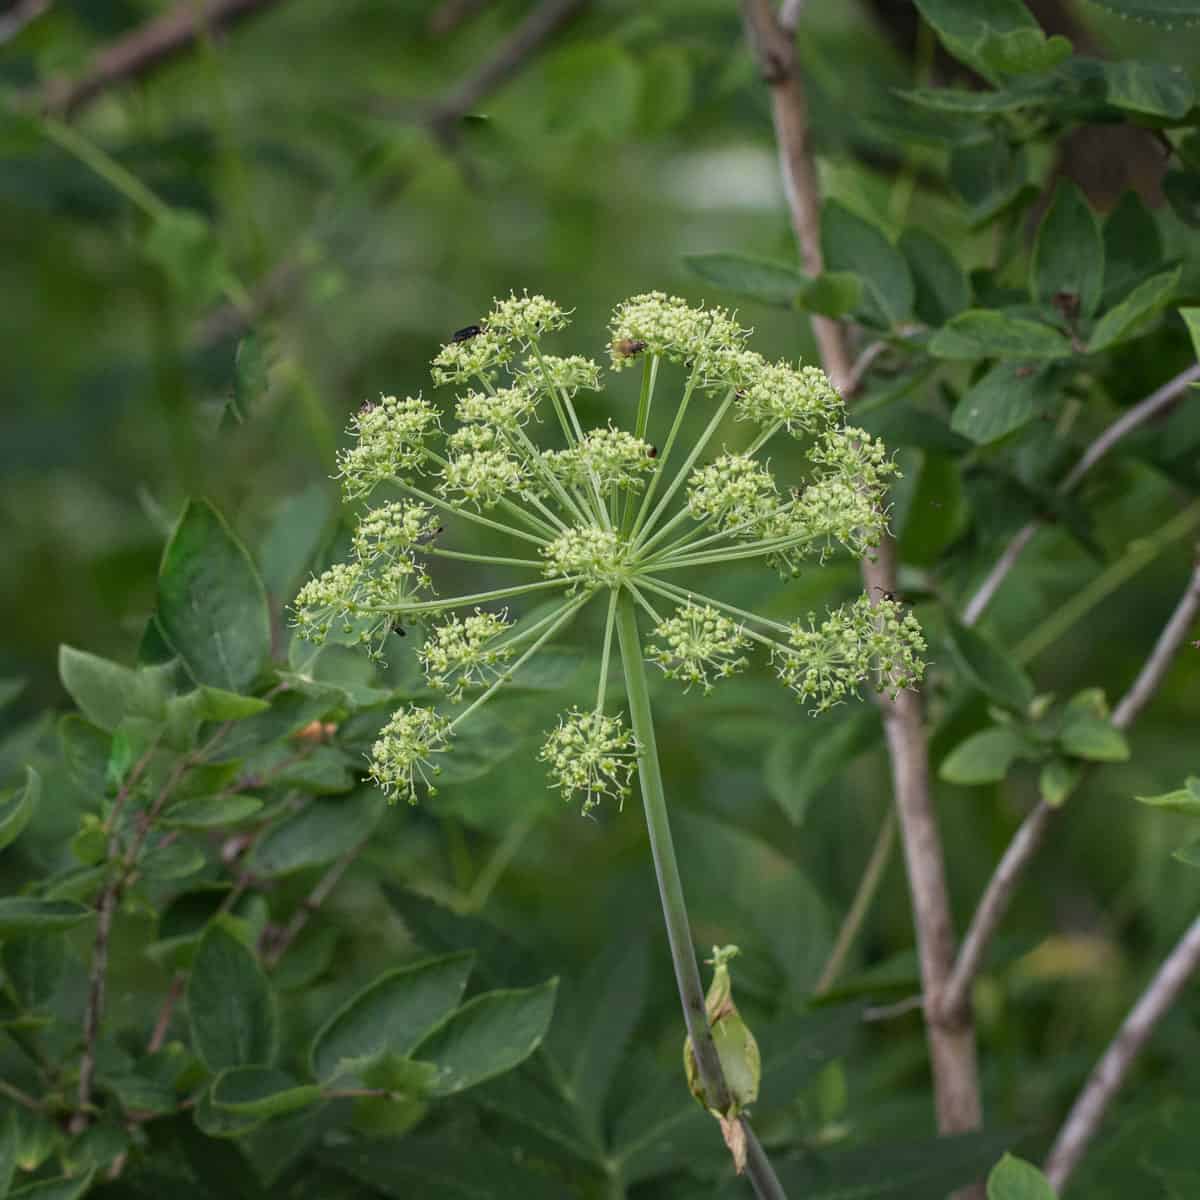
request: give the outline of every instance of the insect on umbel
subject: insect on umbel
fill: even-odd
[[[479,335],[485,332],[485,327],[478,324],[474,324],[456,330],[451,336],[451,341],[455,343],[466,341]]]

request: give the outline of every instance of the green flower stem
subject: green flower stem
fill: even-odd
[[[706,1094],[720,1111],[728,1111],[731,1101],[710,1029],[670,827],[655,738],[646,668],[637,627],[635,602],[628,588],[621,588],[617,603],[617,626],[632,727],[637,743],[637,761],[651,851],[685,1025],[692,1042],[699,1075]],[[785,1200],[785,1193],[752,1131],[744,1121],[749,1149],[747,1172],[757,1195],[765,1200]]]
[[[535,591],[569,586],[580,581],[581,577],[573,576],[546,580],[463,596],[434,601],[427,601],[401,607],[394,606],[362,606],[359,611],[365,613],[384,613],[399,616],[407,616],[417,613],[432,613],[490,601],[509,598]]]
[[[651,532],[675,494],[686,480],[689,473],[728,412],[736,393],[734,389],[730,389],[705,430],[697,440],[683,465],[675,476],[656,507],[643,524],[635,523],[636,536],[635,547],[643,548],[658,539],[648,539]],[[656,473],[647,492],[647,501],[652,493],[654,483],[660,476]]]
[[[656,627],[663,623],[663,618],[644,597],[634,582],[629,582],[625,585],[639,606],[643,609],[655,624]]]
[[[787,538],[765,539],[735,547],[722,548],[704,553],[683,555],[677,558],[654,561],[654,570],[669,570],[767,555],[776,551],[790,550],[812,541],[816,535],[806,534]]]
[[[544,623],[549,626],[541,636],[479,696],[450,722],[449,730],[453,731],[457,726],[484,705],[499,688],[510,682],[515,672],[540,650],[543,645],[554,636],[563,625],[568,622],[591,597],[591,592],[566,603]]]
[[[397,478],[393,478],[391,482],[402,490],[451,516],[461,517],[469,521],[535,544],[541,547],[549,544],[548,539],[531,534],[473,512],[460,505],[456,505],[442,499],[422,489],[417,488]]]
[[[563,432],[567,445],[572,447],[575,443],[575,439],[566,417],[557,388],[550,385],[549,377],[539,343],[534,342],[531,346],[550,395],[552,405]]]
[[[676,557],[685,549],[692,553],[723,539],[732,539],[739,533],[752,527],[758,521],[757,517],[700,537],[715,518],[710,515],[694,529],[685,534],[675,541],[657,551],[644,562],[648,565]],[[685,508],[664,526],[651,541],[658,541],[669,529],[686,515],[690,515],[689,509]]]
[[[649,508],[666,469],[667,464],[677,438],[698,379],[699,363],[694,366],[679,404],[670,430],[658,456],[656,469],[651,479],[636,518],[633,528],[635,532],[644,532],[643,525]]]
[[[743,619],[775,630],[786,635],[790,633],[790,628],[786,625],[718,600],[702,593],[687,590],[668,583],[647,578],[643,578],[638,581],[649,590],[659,593],[663,598],[678,602],[692,601],[711,606]]]
[[[615,627],[615,622],[618,593],[617,589],[611,589],[610,600],[607,612],[596,704],[595,709],[596,714],[602,712],[607,691],[613,632]]]
[[[659,356],[653,354],[646,357],[643,364],[643,375],[634,435],[640,439],[645,440],[660,360]],[[632,526],[634,514],[634,497],[632,493],[628,493],[625,498],[621,527],[621,535],[628,535]]]
[[[763,430],[747,449],[741,453],[746,457],[751,457],[776,434],[783,425],[783,421],[777,421],[767,429]]]
[[[566,512],[575,520],[585,521],[586,517],[582,506],[569,494],[564,486],[549,467],[541,454],[533,444],[523,429],[518,429],[517,434],[530,461],[555,495]],[[536,501],[532,494],[529,498]]]
[[[650,543],[659,541],[682,522],[689,519],[696,520],[686,504],[667,521],[641,550],[641,554],[645,554]],[[646,561],[653,561],[657,557],[664,556],[679,546],[687,544],[689,539],[695,537],[699,530],[690,530],[677,541],[658,551]],[[699,529],[703,528],[702,524]]]
[[[430,546],[421,547],[421,553],[429,554],[451,559],[495,565],[530,568],[540,571],[544,569],[545,564],[540,561],[455,551],[448,550]]]
[[[498,506],[517,518],[532,530],[544,535],[552,541],[564,530],[564,523],[554,518],[554,524],[543,520],[508,498],[501,498]],[[448,460],[433,450],[426,449],[425,456],[444,468],[449,465]]]

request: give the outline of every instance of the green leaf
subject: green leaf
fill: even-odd
[[[792,265],[731,252],[711,252],[684,256],[683,261],[688,270],[699,278],[735,294],[772,306],[790,309],[804,286],[811,281],[808,277]]]
[[[1072,353],[1070,342],[1062,333],[1047,324],[989,309],[969,309],[953,318],[934,335],[929,344],[929,351],[936,357],[951,359],[975,359],[981,357],[994,357],[1012,359],[1058,359],[1070,357]]]
[[[373,1059],[386,1052],[405,1057],[458,1006],[475,958],[470,951],[424,961],[385,972],[343,1005],[317,1033],[308,1056],[312,1072],[318,1079],[329,1080],[338,1074],[342,1064]]]
[[[914,283],[914,308],[916,316],[930,326],[938,327],[969,306],[971,297],[970,286],[965,274],[950,250],[934,236],[919,228],[909,228],[902,233],[898,245],[908,264]]]
[[[59,675],[64,687],[89,722],[101,729],[112,732],[124,717],[130,696],[135,687],[136,671],[64,644],[59,650]]]
[[[1200,228],[1200,171],[1192,170],[1182,170],[1173,168],[1167,172],[1162,184],[1164,194],[1174,214],[1185,224],[1195,228]]]
[[[1108,102],[1116,107],[1146,116],[1177,120],[1184,118],[1196,103],[1196,92],[1191,80],[1181,66],[1164,63],[1130,60],[1121,60],[1104,64]]]
[[[212,1101],[212,1088],[208,1087],[202,1092],[193,1109],[193,1120],[197,1129],[208,1138],[234,1139],[243,1137],[261,1125],[265,1119],[244,1114],[236,1114],[224,1109],[217,1108]]]
[[[882,231],[834,199],[825,204],[822,209],[821,236],[826,268],[832,272],[846,271],[862,276],[887,325],[911,319],[914,301],[914,283],[904,256],[890,242]]]
[[[376,788],[363,788],[344,798],[315,799],[297,813],[270,829],[259,841],[254,851],[253,866],[256,873],[268,876],[278,876],[333,861],[369,837],[387,809],[386,801]]]
[[[237,420],[244,421],[250,414],[255,403],[265,397],[269,386],[269,363],[262,336],[256,333],[252,333],[239,340],[235,354],[234,392],[232,403]]]
[[[795,305],[799,309],[838,319],[851,313],[863,303],[864,280],[858,275],[848,272],[827,271],[807,283],[796,298]]]
[[[1055,373],[1040,365],[1003,361],[997,363],[969,388],[959,401],[951,418],[951,429],[981,445],[990,444],[1024,426],[1040,411],[1045,411],[1058,394]]]
[[[1080,770],[1078,765],[1058,757],[1054,757],[1047,761],[1040,772],[1039,781],[1039,792],[1044,802],[1052,807],[1059,807],[1064,803],[1076,785],[1080,777]]]
[[[245,1065],[269,1065],[275,1057],[278,1036],[276,1008],[270,986],[251,951],[231,933],[221,919],[208,926],[195,955],[187,992],[193,1047],[210,1070],[216,1073],[226,1068]]]
[[[1022,738],[1008,726],[998,726],[976,733],[955,747],[943,761],[939,769],[939,778],[949,783],[966,786],[998,782],[1004,778],[1012,762],[1024,748]]]
[[[328,532],[334,512],[335,493],[325,483],[314,483],[298,494],[287,498],[279,504],[260,546],[258,557],[265,586],[274,600],[290,600],[298,588]]]
[[[1105,269],[1103,292],[1103,307],[1108,308],[1157,267],[1161,265],[1164,255],[1158,223],[1136,192],[1127,191],[1104,220],[1103,231]]]
[[[995,1160],[997,1155],[1015,1140],[1010,1134],[990,1132],[950,1136],[927,1140],[912,1138],[894,1144],[867,1144],[852,1150],[813,1150],[798,1159],[780,1165],[778,1174],[787,1194],[809,1200],[919,1200],[943,1196],[978,1179]]]
[[[166,549],[159,576],[157,619],[163,635],[195,680],[230,692],[241,693],[258,676],[270,651],[270,623],[265,591],[246,551],[217,512],[205,501],[189,501]]]
[[[203,869],[207,860],[202,850],[197,846],[181,842],[174,842],[167,845],[152,849],[143,855],[139,863],[140,870],[147,878],[162,881],[183,879]]]
[[[1188,329],[1193,346],[1195,355],[1200,361],[1200,308],[1182,308],[1178,310]]]
[[[1150,797],[1140,795],[1135,797],[1140,802],[1150,806],[1194,816],[1200,816],[1200,778],[1191,775],[1186,781],[1184,788]]]
[[[1059,745],[1065,753],[1074,757],[1103,762],[1126,762],[1130,755],[1129,747],[1124,735],[1107,720],[1084,714],[1077,714],[1068,717],[1059,738]]]
[[[26,897],[2,897],[0,901],[0,940],[15,936],[52,934],[74,928],[94,915],[92,910],[81,904],[65,900],[45,900]]]
[[[211,1101],[216,1108],[238,1115],[262,1118],[280,1116],[319,1103],[323,1097],[321,1089],[318,1085],[298,1083],[290,1074],[273,1067],[245,1066],[230,1068],[221,1072],[212,1084]]]
[[[896,522],[899,530],[898,551],[902,560],[915,566],[932,566],[965,529],[969,519],[958,463],[948,455],[926,452],[919,467],[908,481],[903,481],[893,490],[896,506]]]
[[[64,934],[40,933],[5,940],[2,950],[2,960],[5,974],[20,1002],[27,1009],[35,1009],[48,1002],[55,994],[64,976],[66,968],[67,943]]]
[[[951,620],[947,628],[948,639],[957,659],[971,682],[995,701],[1017,712],[1025,712],[1033,700],[1034,690],[1031,680],[1010,655],[990,638],[972,628]]]
[[[31,767],[26,767],[26,780],[23,787],[12,789],[0,794],[0,850],[10,844],[23,832],[40,803],[42,787],[41,776]]]
[[[460,1008],[414,1049],[414,1056],[435,1063],[440,1071],[433,1090],[435,1095],[446,1096],[458,1093],[517,1066],[536,1050],[548,1030],[553,1011],[558,979],[553,978],[533,988],[491,991],[475,997]]]
[[[1010,1154],[1006,1154],[989,1175],[987,1183],[987,1200],[1056,1200],[1055,1194],[1042,1172],[1029,1163]]]
[[[169,808],[159,821],[163,827],[197,831],[231,828],[251,818],[263,808],[263,800],[247,795],[214,795],[184,801]]]
[[[573,1193],[566,1185],[548,1177],[543,1170],[524,1171],[507,1150],[500,1152],[478,1135],[465,1142],[440,1134],[348,1144],[324,1151],[320,1161],[340,1170],[375,1194],[393,1200],[490,1200],[500,1197],[527,1200],[567,1200]]]
[[[1029,180],[1029,167],[1025,147],[1013,143],[999,132],[954,146],[950,153],[949,172],[950,181],[966,204],[971,225],[978,226],[994,219],[1019,197]]]
[[[649,976],[649,955],[644,938],[621,939],[606,949],[571,990],[570,996],[559,999],[549,1049],[562,1061],[569,1064],[566,1081],[577,1108],[599,1122],[609,1089],[644,1007]]]
[[[861,754],[878,743],[881,737],[881,725],[876,712],[866,707],[847,715],[837,712],[797,723],[771,746],[764,763],[764,781],[770,794],[794,824],[803,823],[809,805],[814,796]]]
[[[1072,299],[1079,313],[1086,317],[1095,312],[1100,300],[1104,271],[1104,246],[1098,221],[1077,185],[1068,180],[1061,180],[1039,227],[1034,249],[1031,288],[1034,299],[1058,306],[1067,296]]]
[[[1189,25],[1200,21],[1200,14],[1194,0],[1089,0],[1098,6],[1120,16],[1163,26],[1171,30],[1179,24]]]
[[[1188,866],[1200,868],[1200,840],[1197,840],[1177,850],[1173,853],[1172,857]]]
[[[625,136],[635,123],[638,111],[640,74],[630,54],[620,44],[591,39],[572,44],[548,56],[543,68],[548,87],[546,111],[552,130],[579,138],[617,139]]]
[[[11,1182],[16,1169],[19,1144],[16,1113],[10,1108],[0,1114],[0,1197],[7,1197],[10,1193]]]
[[[1136,336],[1143,331],[1144,327],[1168,302],[1180,278],[1182,268],[1176,267],[1152,277],[1134,289],[1118,304],[1104,313],[1096,323],[1088,343],[1088,351],[1094,353]]]
[[[916,0],[919,11],[932,27],[949,53],[987,78],[1047,70],[1071,54],[1071,43],[1061,36],[1047,37],[1022,0]]]
[[[26,1185],[9,1192],[9,1200],[79,1200],[90,1188],[96,1172],[94,1168],[81,1175],[48,1180]]]

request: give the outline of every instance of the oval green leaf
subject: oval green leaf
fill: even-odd
[[[11,790],[0,801],[0,850],[12,842],[24,831],[38,804],[41,794],[41,776],[31,767],[26,767],[26,781],[23,787]]]
[[[1013,658],[990,638],[973,628],[951,621],[947,628],[948,639],[956,657],[970,681],[1001,705],[1022,713],[1026,711],[1033,699],[1034,689],[1030,679]]]
[[[386,1051],[403,1058],[457,1007],[474,963],[474,953],[462,952],[385,972],[351,999],[319,1031],[310,1050],[310,1064],[314,1076],[325,1081],[339,1074],[340,1064],[374,1059]]]
[[[1004,726],[987,729],[973,735],[957,746],[943,761],[939,770],[939,777],[947,782],[964,786],[994,783],[1004,778],[1012,762],[1022,750],[1022,741],[1014,730]]]
[[[213,1073],[238,1065],[269,1065],[274,1058],[277,1042],[277,1018],[274,1000],[269,984],[251,951],[218,920],[209,926],[202,938],[193,963],[187,994],[193,1048]]]
[[[270,652],[270,624],[266,592],[249,556],[221,516],[205,501],[190,501],[186,507],[166,549],[159,575],[157,621],[163,637],[197,682],[235,693],[244,691],[260,671]]]
[[[93,915],[93,910],[81,904],[66,900],[48,900],[23,897],[0,898],[0,939],[27,934],[44,934],[64,931],[80,924]]]
[[[987,1200],[1056,1200],[1055,1194],[1042,1172],[1028,1162],[1006,1153],[989,1175],[987,1183]]]
[[[446,1096],[458,1093],[517,1066],[538,1048],[548,1029],[553,1012],[558,980],[553,978],[540,985],[526,989],[492,991],[475,997],[456,1012],[414,1050],[414,1056],[436,1064],[439,1072],[434,1089],[434,1095]]]

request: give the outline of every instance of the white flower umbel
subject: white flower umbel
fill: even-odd
[[[596,597],[607,602],[595,707],[569,713],[550,735],[543,753],[554,787],[593,808],[602,796],[624,797],[645,728],[627,729],[607,708],[609,671],[617,629],[627,658],[640,611],[652,621],[654,642],[625,664],[625,690],[635,689],[647,658],[672,679],[705,692],[748,665],[751,651],[761,646],[782,682],[817,710],[836,703],[865,683],[895,690],[920,678],[921,634],[915,620],[888,602],[873,606],[865,596],[811,626],[790,625],[735,607],[692,586],[688,575],[722,564],[760,565],[793,574],[819,562],[836,547],[864,554],[885,529],[887,483],[895,469],[882,444],[862,430],[844,427],[841,399],[815,367],[767,361],[746,345],[748,334],[728,312],[649,292],[618,305],[609,328],[613,369],[641,365],[637,413],[629,428],[617,423],[615,409],[591,429],[580,420],[576,393],[601,389],[601,370],[590,358],[549,354],[542,343],[569,322],[565,309],[542,296],[512,294],[458,334],[434,359],[433,377],[457,388],[452,404],[387,397],[362,409],[351,421],[352,445],[338,457],[346,495],[356,500],[385,484],[400,496],[363,513],[353,537],[354,560],[333,566],[300,592],[296,621],[303,636],[362,642],[379,656],[393,628],[432,623],[419,653],[429,685],[462,709],[439,725],[436,710],[407,710],[381,738],[372,762],[389,793],[411,799],[431,776],[430,757],[448,750],[453,732]],[[437,557],[477,564],[490,580],[471,594],[442,598],[433,593],[430,566]],[[485,528],[499,543],[481,554],[452,548],[462,521]],[[772,439],[793,436],[786,486],[781,486],[766,452]],[[523,597],[552,603],[527,620],[507,607]],[[735,453],[720,443],[749,422],[757,429]],[[662,404],[669,364],[677,364],[678,399]],[[453,411],[455,427],[444,432],[438,413]]]
[[[838,546],[862,555],[883,532],[892,462],[877,439],[844,425],[841,400],[816,368],[768,362],[745,345],[748,335],[731,313],[652,292],[619,304],[608,329],[612,370],[641,367],[636,416],[623,428],[612,404],[594,428],[586,428],[575,405],[578,392],[600,390],[600,369],[588,359],[548,354],[542,341],[567,326],[567,312],[545,297],[512,294],[454,337],[433,362],[434,381],[456,387],[457,403],[388,398],[364,408],[351,423],[352,445],[338,458],[346,496],[361,500],[382,484],[393,492],[388,502],[363,515],[353,539],[354,557],[309,582],[298,597],[296,623],[304,637],[365,641],[377,656],[394,627],[434,623],[419,653],[430,687],[445,693],[448,707],[404,707],[385,724],[371,752],[371,775],[390,797],[415,802],[436,780],[438,762],[462,727],[595,600],[603,615],[594,704],[565,711],[540,750],[552,787],[590,813],[607,799],[621,806],[638,775],[669,943],[696,1066],[706,1097],[720,1097],[728,1091],[705,1009],[672,839],[650,704],[647,658],[672,679],[705,692],[748,665],[751,650],[763,651],[782,682],[817,711],[837,703],[864,684],[893,692],[921,678],[924,643],[917,621],[892,600],[861,596],[822,620],[790,624],[738,607],[693,586],[708,567],[796,571],[810,568]],[[446,598],[433,594],[429,566],[441,557],[488,572],[475,591]],[[453,548],[463,522],[487,531],[492,541],[483,552]],[[628,717],[609,711],[610,666],[618,653]],[[765,452],[774,438],[797,439],[779,450],[790,471],[782,487]],[[457,427],[444,434],[437,414],[453,410]],[[638,620],[649,618],[654,642],[645,648]],[[736,453],[724,447],[722,435],[750,443]]]

